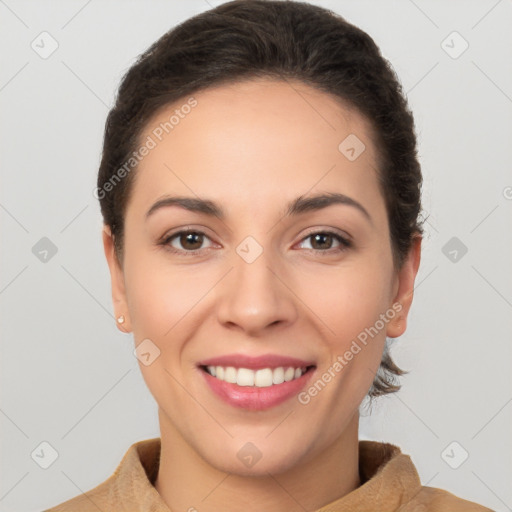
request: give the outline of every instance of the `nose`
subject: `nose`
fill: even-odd
[[[239,252],[235,253],[233,259],[234,267],[226,278],[222,282],[217,313],[218,320],[223,326],[233,330],[237,329],[249,336],[261,336],[271,328],[290,326],[297,319],[297,307],[293,292],[293,284],[283,265],[278,264],[276,258],[271,258],[271,251],[264,250],[251,262],[250,252],[257,249],[249,244],[247,252],[243,252],[244,246]]]

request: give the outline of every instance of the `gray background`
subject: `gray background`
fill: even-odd
[[[121,76],[145,48],[178,22],[223,2],[205,1],[0,1],[2,60],[0,70],[1,134],[1,232],[0,303],[2,314],[0,511],[39,511],[90,489],[109,477],[132,442],[159,435],[155,404],[142,379],[133,351],[133,339],[117,331],[112,313],[109,276],[101,245],[99,205],[93,196],[105,118]],[[424,485],[439,487],[499,511],[512,510],[512,387],[511,383],[512,271],[512,149],[512,4],[510,0],[453,1],[318,1],[313,3],[333,9],[369,33],[395,67],[415,114],[425,183],[423,201],[428,218],[422,258],[408,330],[392,347],[396,362],[411,373],[402,378],[402,392],[379,400],[361,419],[361,438],[393,442],[412,457]],[[58,49],[44,60],[30,45],[45,30],[58,42]],[[58,453],[58,458],[45,470],[30,456],[46,440]],[[43,261],[38,243],[45,236],[58,248]],[[469,43],[469,48],[455,59],[464,42],[452,37],[443,42],[455,30]],[[462,458],[466,450],[469,458],[455,470]],[[464,256],[460,250],[461,242],[469,249]],[[448,251],[458,250],[456,262]]]

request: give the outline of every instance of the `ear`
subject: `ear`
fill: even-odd
[[[102,234],[103,238],[103,243],[105,255],[110,270],[111,280],[112,298],[116,323],[119,330],[126,333],[131,331],[131,324],[127,304],[124,280],[124,274],[115,251],[114,239],[109,226],[104,225]],[[117,320],[122,314],[124,321],[121,325]]]
[[[408,314],[412,303],[414,290],[414,284],[421,258],[421,247],[422,237],[419,233],[414,239],[410,250],[396,278],[395,291],[393,302],[398,311],[397,305],[401,305],[401,309],[396,315],[387,325],[386,335],[393,338],[399,337],[406,331]]]

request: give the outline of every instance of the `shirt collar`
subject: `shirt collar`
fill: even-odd
[[[359,469],[361,485],[350,493],[320,508],[316,512],[346,512],[359,510],[363,507],[368,510],[395,510],[408,501],[422,489],[419,476],[409,456],[401,453],[400,448],[391,444],[365,440],[359,440]],[[136,510],[156,512],[171,512],[154,486],[159,467],[161,442],[160,438],[153,438],[134,443],[128,450],[112,476],[105,483],[109,485],[113,497],[120,499],[126,510],[134,510],[134,505],[138,505]]]

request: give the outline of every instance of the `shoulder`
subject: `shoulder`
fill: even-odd
[[[97,512],[105,509],[105,506],[112,505],[115,501],[111,495],[111,486],[109,482],[110,478],[109,479],[90,490],[66,501],[52,508],[44,510],[43,512]]]
[[[426,486],[422,486],[417,494],[409,501],[401,506],[397,512],[489,512],[493,512],[493,510],[479,504],[460,498],[453,494],[445,490]]]
[[[354,504],[353,510],[358,510],[355,505],[368,504],[370,499],[372,506],[372,510],[392,510],[399,512],[494,512],[490,508],[461,498],[446,490],[422,485],[419,475],[413,463],[410,455],[403,453],[399,447],[392,444],[368,440],[360,440],[359,445],[360,473],[363,485],[347,496],[343,504],[347,503]]]
[[[43,512],[94,512],[103,511],[114,512],[122,510],[128,510],[133,506],[133,510],[167,510],[152,483],[157,472],[159,464],[160,444],[160,438],[153,438],[137,442],[131,445],[111,476],[95,487]]]

